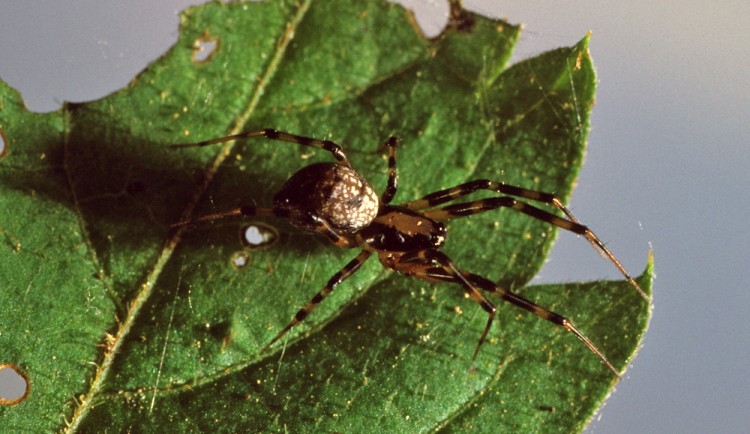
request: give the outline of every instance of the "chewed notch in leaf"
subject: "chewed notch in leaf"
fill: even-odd
[[[1,127],[0,129],[0,158],[2,158],[7,154],[8,150],[8,145],[7,140],[5,136],[4,131]]]

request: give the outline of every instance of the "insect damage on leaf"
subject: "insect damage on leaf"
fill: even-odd
[[[238,269],[238,270],[248,266],[251,262],[251,257],[249,253],[244,251],[238,251],[233,254],[230,260],[230,264],[231,264],[233,268]]]
[[[193,47],[193,55],[192,60],[196,63],[201,64],[209,62],[219,50],[220,46],[220,39],[216,36],[212,35],[205,31],[200,37],[195,40]]]
[[[2,158],[6,156],[8,152],[8,148],[9,148],[6,137],[5,136],[4,130],[0,127],[0,158]]]
[[[243,245],[251,249],[261,249],[270,247],[278,241],[279,237],[279,233],[274,227],[262,222],[252,222],[242,226],[240,233],[241,235],[241,241]]]
[[[31,384],[28,376],[21,368],[14,364],[5,363],[0,365],[0,405],[7,406],[13,406],[21,403],[28,397],[31,388]]]
[[[291,333],[283,358],[257,355],[269,337],[342,266],[346,256],[291,231],[274,244],[259,226],[238,235],[252,246],[238,246],[237,223],[191,236],[186,226],[175,239],[172,224],[189,214],[202,215],[243,203],[269,204],[284,180],[307,164],[296,149],[262,143],[243,149],[243,160],[223,157],[240,154],[231,148],[170,151],[168,143],[206,139],[268,126],[345,144],[354,167],[381,192],[387,177],[373,141],[400,134],[404,201],[477,178],[557,193],[566,204],[582,160],[595,84],[587,37],[575,46],[554,50],[510,68],[505,67],[520,33],[517,26],[456,9],[452,25],[437,38],[427,39],[415,32],[404,9],[378,0],[246,2],[212,2],[183,14],[180,41],[124,89],[99,101],[65,106],[61,111],[43,115],[28,114],[15,92],[0,84],[0,123],[7,138],[4,158],[0,163],[0,217],[5,243],[0,243],[0,296],[16,309],[0,317],[0,360],[24,360],[23,369],[35,378],[56,378],[55,384],[38,384],[23,405],[0,409],[0,418],[28,431],[93,431],[104,425],[115,431],[170,429],[189,432],[220,419],[228,432],[303,430],[354,432],[369,425],[375,413],[392,431],[431,431],[445,422],[456,428],[485,425],[518,432],[553,426],[568,432],[583,424],[612,387],[612,376],[576,337],[535,322],[498,303],[497,322],[477,360],[475,374],[464,375],[486,318],[483,310],[438,283],[407,283],[377,265],[365,266]],[[616,282],[601,283],[595,290],[526,287],[542,265],[555,234],[543,222],[509,211],[478,214],[453,225],[445,251],[459,266],[572,317],[618,368],[623,370],[637,346],[647,316],[640,300]],[[61,363],[87,368],[52,371],[47,362],[52,351]],[[155,406],[128,398],[159,390]],[[184,298],[170,295],[180,282],[189,289]],[[38,288],[55,288],[53,305]],[[429,325],[422,337],[413,329],[416,323]],[[25,272],[24,281],[8,278]],[[205,324],[223,325],[207,332]],[[39,224],[26,224],[32,214]]]

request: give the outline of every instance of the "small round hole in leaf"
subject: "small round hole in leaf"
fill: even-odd
[[[28,397],[30,390],[30,381],[26,374],[17,366],[13,364],[0,364],[0,405],[12,406],[21,403]]]
[[[260,249],[269,247],[274,244],[275,244],[279,237],[278,231],[273,227],[261,222],[252,222],[242,226],[240,234],[242,243],[245,246],[251,249]]]
[[[231,265],[236,269],[241,269],[249,265],[251,261],[250,253],[243,251],[238,251],[233,254],[230,261]]]
[[[218,50],[219,46],[219,39],[206,33],[205,32],[202,36],[195,40],[193,47],[193,61],[197,63],[205,63],[209,61]]]

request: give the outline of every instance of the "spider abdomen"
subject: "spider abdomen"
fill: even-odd
[[[333,163],[317,163],[303,168],[294,174],[282,187],[274,197],[275,206],[291,211],[290,222],[301,229],[312,232],[317,229],[316,220],[321,219],[328,223],[332,229],[345,233],[353,233],[370,224],[377,215],[379,206],[378,196],[370,185],[360,174],[345,165]]]

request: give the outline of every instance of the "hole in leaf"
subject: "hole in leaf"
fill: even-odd
[[[4,136],[4,132],[0,127],[0,158],[2,158],[6,156],[8,147],[5,135]]]
[[[219,40],[217,37],[209,35],[208,33],[205,33],[196,40],[193,45],[193,61],[197,63],[205,63],[209,61],[218,50],[219,46]]]
[[[13,364],[0,364],[0,405],[12,406],[21,403],[28,397],[30,390],[30,382],[26,374],[17,366]]]
[[[251,261],[250,253],[243,251],[238,251],[233,254],[230,262],[232,266],[236,269],[240,269],[245,267],[249,265]]]
[[[243,245],[252,249],[260,249],[269,247],[277,242],[279,237],[278,231],[273,227],[261,222],[252,222],[242,226],[240,236]]]
[[[537,409],[541,411],[550,413],[554,413],[556,412],[556,408],[553,406],[538,406]]]

